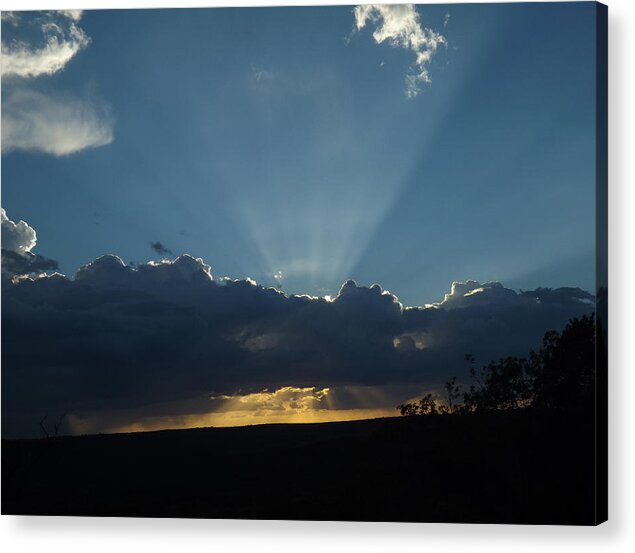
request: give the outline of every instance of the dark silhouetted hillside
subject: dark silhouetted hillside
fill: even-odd
[[[202,429],[30,440],[2,440],[2,514],[289,519],[564,524],[595,524],[594,455],[594,420],[577,414],[522,411],[424,417],[402,417],[352,422],[296,425],[272,425],[223,429]]]

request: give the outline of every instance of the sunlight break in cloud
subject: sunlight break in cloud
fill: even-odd
[[[285,386],[272,391],[266,390],[254,393],[227,395],[212,395],[207,400],[213,407],[203,406],[199,400],[154,405],[138,409],[125,409],[106,412],[72,413],[68,416],[68,431],[72,434],[130,432],[203,427],[226,427],[265,424],[316,423],[357,420],[395,416],[395,405],[405,397],[401,391],[393,398],[390,389],[359,387],[341,387],[336,390],[328,388]],[[332,398],[339,395],[340,399]]]
[[[33,90],[17,89],[5,94],[2,103],[2,149],[4,153],[19,149],[42,152],[58,156],[68,155],[87,148],[97,147],[111,143],[113,139],[113,123],[107,108],[81,99],[61,97],[50,97]]]
[[[2,63],[1,72],[3,76],[15,76],[23,78],[30,78],[42,75],[51,75],[61,71],[74,56],[83,48],[89,44],[90,40],[81,28],[76,25],[81,17],[81,10],[72,10],[49,14],[40,25],[40,31],[44,37],[44,44],[40,47],[34,47],[23,41],[14,41],[8,44],[3,41],[1,46],[2,54]]]
[[[410,98],[415,97],[420,93],[419,82],[430,83],[431,81],[427,67],[440,44],[446,44],[445,37],[429,28],[422,27],[419,16],[414,5],[360,5],[355,7],[354,12],[356,29],[361,30],[368,23],[376,25],[372,36],[376,43],[380,44],[387,40],[391,46],[408,49],[415,53],[416,58],[412,69],[413,73],[406,76],[406,95]]]
[[[297,414],[322,407],[322,402],[329,394],[330,388],[318,389],[314,387],[301,387],[285,386],[274,391],[264,390],[259,392],[242,395],[213,395],[209,399],[223,404],[220,410],[233,411],[239,411],[243,410],[250,411],[261,416],[267,415],[279,411],[285,411]]]

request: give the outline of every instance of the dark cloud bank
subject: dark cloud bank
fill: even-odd
[[[2,435],[33,434],[43,414],[86,413],[120,409],[143,409],[153,405],[199,399],[199,409],[213,409],[211,395],[247,393],[287,386],[343,387],[352,386],[416,385],[421,389],[438,387],[449,376],[466,374],[464,354],[470,352],[481,362],[507,355],[525,355],[530,348],[537,348],[546,329],[561,329],[569,318],[593,311],[594,297],[578,288],[542,289],[518,293],[497,283],[454,283],[443,301],[423,308],[403,308],[397,297],[377,286],[364,287],[348,280],[332,300],[303,296],[290,296],[247,280],[214,279],[209,265],[186,254],[172,261],[154,262],[132,267],[110,254],[80,268],[72,279],[56,274],[21,278],[3,269],[7,262],[3,251],[2,301]]]

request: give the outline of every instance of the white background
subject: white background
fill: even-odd
[[[635,145],[633,138],[635,86],[635,2],[631,0],[606,0],[609,7],[609,171],[610,195],[609,206],[610,266],[609,270],[610,406],[610,521],[598,527],[545,527],[367,523],[149,519],[36,517],[0,517],[0,546],[8,552],[124,552],[136,550],[145,553],[204,550],[255,551],[293,551],[299,553],[318,551],[393,552],[407,551],[472,552],[588,552],[635,551],[635,427],[635,353],[632,348],[635,337],[630,313],[635,311],[631,282],[635,282],[633,257],[635,232],[635,174],[632,161],[635,157]],[[324,2],[254,1],[187,1],[183,6],[174,0],[78,0],[64,1],[0,0],[0,9],[124,8],[229,5],[281,5],[318,4]]]

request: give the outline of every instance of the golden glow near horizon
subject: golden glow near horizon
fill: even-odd
[[[301,387],[285,386],[272,391],[267,390],[243,395],[210,395],[210,411],[193,413],[188,411],[182,414],[142,414],[138,412],[100,413],[81,416],[69,415],[68,420],[72,434],[117,433],[210,427],[233,427],[268,424],[296,424],[347,421],[398,416],[392,398],[383,400],[381,392],[374,387],[361,387],[347,388],[347,393],[355,398],[355,407],[343,408],[335,404],[331,388]]]
[[[324,409],[312,410],[300,413],[291,413],[267,414],[247,412],[237,412],[213,413],[167,417],[157,417],[147,418],[119,426],[114,426],[106,432],[120,433],[175,429],[182,429],[208,427],[235,427],[270,424],[292,424],[337,422],[368,419],[393,416],[398,414],[394,407],[390,409],[357,409],[335,410]]]

